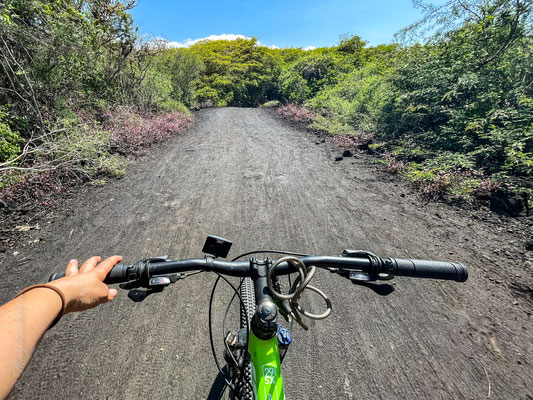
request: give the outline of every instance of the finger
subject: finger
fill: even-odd
[[[113,256],[108,258],[102,262],[96,267],[96,271],[98,271],[98,275],[101,281],[102,280],[103,281],[107,275],[111,270],[113,266],[120,262],[123,258],[120,256]]]
[[[116,297],[117,293],[117,290],[115,289],[109,289],[108,296],[107,300],[110,301],[115,297]]]
[[[95,268],[95,267],[101,259],[101,257],[97,256],[93,256],[95,257],[92,257],[83,263],[79,271],[81,273],[89,271]]]
[[[75,259],[73,259],[69,261],[69,262],[65,272],[65,276],[75,275],[78,274],[78,261]]]

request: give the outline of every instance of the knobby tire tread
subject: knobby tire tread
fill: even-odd
[[[240,288],[240,293],[242,300],[240,307],[240,328],[246,328],[250,326],[251,319],[255,313],[256,304],[255,303],[255,297],[254,284],[250,277],[244,278]],[[245,354],[241,375],[236,377],[235,384],[236,392],[233,397],[234,399],[247,400],[253,400],[254,398],[252,383],[252,368],[251,361],[246,352]]]

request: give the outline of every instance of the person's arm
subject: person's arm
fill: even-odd
[[[77,260],[71,260],[68,265],[65,278],[50,282],[47,286],[53,286],[63,293],[65,305],[60,294],[51,288],[43,287],[31,289],[0,307],[0,399],[6,398],[28,363],[40,339],[48,328],[57,317],[64,307],[65,313],[89,309],[113,299],[117,293],[116,289],[110,289],[102,282],[114,265],[123,259],[119,256],[113,256],[98,264],[101,257],[93,257],[86,261],[78,271],[78,264]]]

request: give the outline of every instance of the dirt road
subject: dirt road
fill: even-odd
[[[335,162],[339,149],[311,134],[297,130],[260,109],[225,108],[199,111],[196,125],[185,134],[159,148],[132,167],[126,177],[110,185],[86,190],[71,202],[71,210],[61,217],[49,216],[40,220],[40,229],[0,259],[3,274],[0,301],[6,301],[24,286],[45,280],[49,273],[64,267],[69,259],[119,253],[130,263],[144,257],[167,254],[175,258],[199,257],[206,234],[213,233],[234,240],[231,256],[252,249],[272,248],[320,254],[339,254],[344,248],[369,249],[382,256],[454,260],[466,263],[471,275],[467,284],[396,278],[393,292],[385,297],[322,270],[314,283],[332,298],[333,314],[325,321],[311,322],[308,333],[295,327],[294,341],[284,363],[284,379],[287,398],[350,399],[487,399],[533,399],[533,333],[531,288],[522,283],[531,280],[531,252],[520,250],[523,243],[511,230],[473,219],[444,205],[422,203],[410,189],[358,156]],[[215,276],[200,273],[138,303],[131,302],[123,291],[112,303],[84,313],[68,315],[46,335],[11,398],[76,399],[199,399],[207,397],[217,374],[209,348],[207,324],[208,295]],[[218,295],[215,333],[220,334],[220,322],[226,300]],[[322,308],[320,300],[309,299],[310,307]]]

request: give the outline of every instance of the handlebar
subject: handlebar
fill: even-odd
[[[394,259],[389,259],[392,266],[392,274],[398,276],[402,276],[422,278],[427,278],[453,280],[459,282],[465,282],[468,277],[468,272],[466,268],[463,264],[455,262],[446,262],[425,260],[409,259]]]
[[[301,257],[301,261],[308,267],[313,266],[327,268],[331,271],[344,275],[357,271],[374,276],[381,274],[387,274],[391,276],[399,276],[448,280],[464,282],[468,279],[468,273],[466,268],[462,263],[409,259],[381,258],[374,256],[349,256],[350,251],[345,251],[343,256],[311,256]],[[176,260],[161,258],[142,260],[135,264],[116,264],[104,280],[106,284],[123,283],[133,281],[144,280],[163,275],[181,273],[192,271],[204,271],[215,272],[226,275],[240,277],[252,276],[254,272],[249,261],[228,261],[216,260],[210,257],[192,259]],[[298,271],[290,264],[285,262],[276,266],[276,275],[285,275]],[[65,276],[65,272],[55,272],[50,276],[49,281],[59,279]]]

